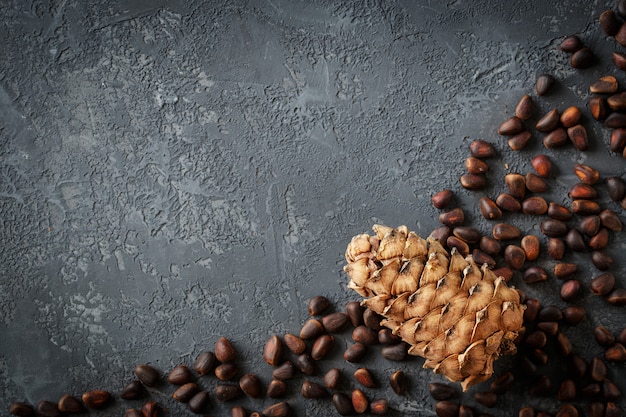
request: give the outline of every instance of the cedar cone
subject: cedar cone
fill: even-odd
[[[361,304],[383,316],[382,323],[411,346],[407,353],[425,358],[425,366],[455,382],[460,382],[463,390],[488,379],[493,373],[493,362],[502,354],[513,354],[517,350],[514,342],[522,329],[524,305],[520,304],[520,295],[516,289],[508,287],[504,279],[495,275],[485,264],[481,268],[469,257],[465,258],[454,249],[449,254],[437,239],[430,237],[424,240],[405,226],[394,228],[374,224],[375,237],[365,234],[356,235],[347,247],[345,271],[350,278],[349,287],[365,298]]]

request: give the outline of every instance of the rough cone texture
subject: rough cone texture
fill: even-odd
[[[425,357],[424,367],[462,384],[463,391],[493,375],[493,363],[501,354],[516,353],[514,341],[522,327],[524,306],[520,304],[520,296],[517,290],[509,287],[486,266],[478,267],[470,257],[465,258],[453,249],[450,255],[435,238],[423,239],[403,225],[394,229],[386,226],[374,225],[375,236],[364,234],[354,236],[346,251],[347,265],[343,268],[350,278],[349,286],[365,298],[362,304],[385,317],[382,323],[410,345],[409,354]]]

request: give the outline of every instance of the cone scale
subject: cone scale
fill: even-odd
[[[493,373],[493,363],[500,355],[516,353],[514,342],[522,328],[524,306],[520,302],[520,296],[517,290],[507,285],[503,278],[497,276],[485,265],[480,267],[469,257],[465,258],[453,249],[449,254],[437,239],[423,239],[403,225],[395,228],[379,225],[373,225],[374,235],[362,234],[353,237],[345,253],[347,264],[344,269],[350,279],[348,286],[364,298],[361,304],[384,317],[383,324],[410,345],[408,353],[425,358],[424,366],[454,382],[459,382],[464,390],[489,378]]]

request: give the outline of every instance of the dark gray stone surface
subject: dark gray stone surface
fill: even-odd
[[[591,119],[586,109],[589,82],[608,73],[624,78],[611,64],[610,51],[622,49],[600,31],[597,16],[613,2],[525,2],[231,1],[6,1],[0,7],[2,58],[0,65],[0,274],[0,415],[11,401],[57,400],[62,394],[101,388],[116,392],[132,378],[133,365],[147,361],[165,372],[178,363],[189,363],[220,336],[230,337],[240,354],[239,365],[269,381],[271,370],[261,359],[262,345],[270,335],[297,331],[306,318],[306,300],[322,293],[339,308],[358,297],[346,288],[343,252],[352,235],[370,230],[372,223],[404,224],[426,236],[439,222],[429,196],[445,187],[453,189],[471,224],[488,233],[492,226],[478,215],[478,197],[502,192],[505,172],[528,172],[532,156],[545,151],[556,163],[548,199],[568,204],[567,190],[577,181],[571,169],[576,162],[598,167],[602,175],[625,175],[624,159],[608,151],[609,131]],[[581,106],[592,142],[585,154],[572,148],[544,151],[539,133],[525,151],[513,153],[495,131],[523,94],[532,93],[535,77],[542,72],[552,73],[559,82],[548,96],[537,99],[538,115],[554,107]],[[433,415],[426,383],[442,379],[422,369],[418,358],[399,365],[372,355],[367,363],[380,377],[383,388],[367,391],[373,397],[389,397],[395,415]],[[585,291],[576,303],[587,306],[588,319],[578,327],[564,329],[574,342],[575,350],[588,359],[603,352],[589,336],[594,325],[605,324],[616,332],[625,326],[626,313]],[[471,139],[483,138],[497,145],[499,157],[490,161],[489,189],[478,193],[463,190],[458,183]],[[557,47],[563,36],[578,33],[600,58],[591,69],[573,70]],[[555,410],[557,401],[530,399],[522,386],[502,397],[492,415],[512,415],[520,404]],[[329,401],[300,400],[297,380],[288,399],[299,415],[334,415]],[[566,305],[558,299],[558,281],[525,287],[516,276],[515,283],[546,304]],[[395,369],[406,369],[411,379],[411,394],[398,398],[386,387],[385,376]],[[611,235],[618,285],[625,286],[624,235]],[[191,414],[169,398],[173,389],[164,386],[150,393],[174,415]],[[339,366],[349,375],[354,366],[340,360],[348,331],[321,369]],[[527,233],[539,233],[536,217],[508,217]],[[585,288],[595,271],[587,256],[577,255]],[[125,408],[142,404],[117,400],[111,408],[94,415],[122,415]],[[622,392],[626,392],[623,365],[609,367]],[[258,410],[272,401],[242,399],[245,408]],[[603,204],[624,214],[599,185]],[[213,401],[213,415],[227,415],[230,407]],[[514,357],[501,360],[498,372],[516,364]],[[202,382],[210,389],[215,378]],[[474,405],[470,394],[462,401]]]

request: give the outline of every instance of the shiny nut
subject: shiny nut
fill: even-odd
[[[560,119],[560,114],[557,108],[551,110],[542,117],[538,121],[535,126],[535,129],[541,132],[550,132],[558,127]]]
[[[272,335],[266,342],[263,352],[263,357],[266,363],[272,366],[277,366],[282,362],[283,350],[283,345],[281,339],[276,335]]]
[[[518,116],[514,116],[502,122],[497,131],[499,135],[507,136],[511,136],[519,133],[524,130],[524,126],[522,121]]]
[[[526,94],[520,100],[517,105],[515,109],[515,114],[519,119],[524,120],[528,120],[532,115],[533,108],[533,104],[532,99],[530,95]]]
[[[479,139],[472,141],[469,147],[470,151],[470,154],[474,157],[483,159],[493,157],[496,155],[496,151],[492,144],[486,141]]]
[[[452,201],[454,197],[453,191],[448,189],[444,189],[436,193],[431,197],[431,201],[434,207],[438,209],[443,209],[449,206]]]
[[[541,154],[534,157],[531,161],[531,165],[535,171],[540,177],[545,178],[549,178],[551,174],[552,170],[552,162],[549,157],[543,154]]]
[[[236,352],[232,344],[228,339],[224,337],[220,337],[215,344],[215,348],[214,353],[217,359],[221,362],[230,362],[234,360],[236,356]]]

